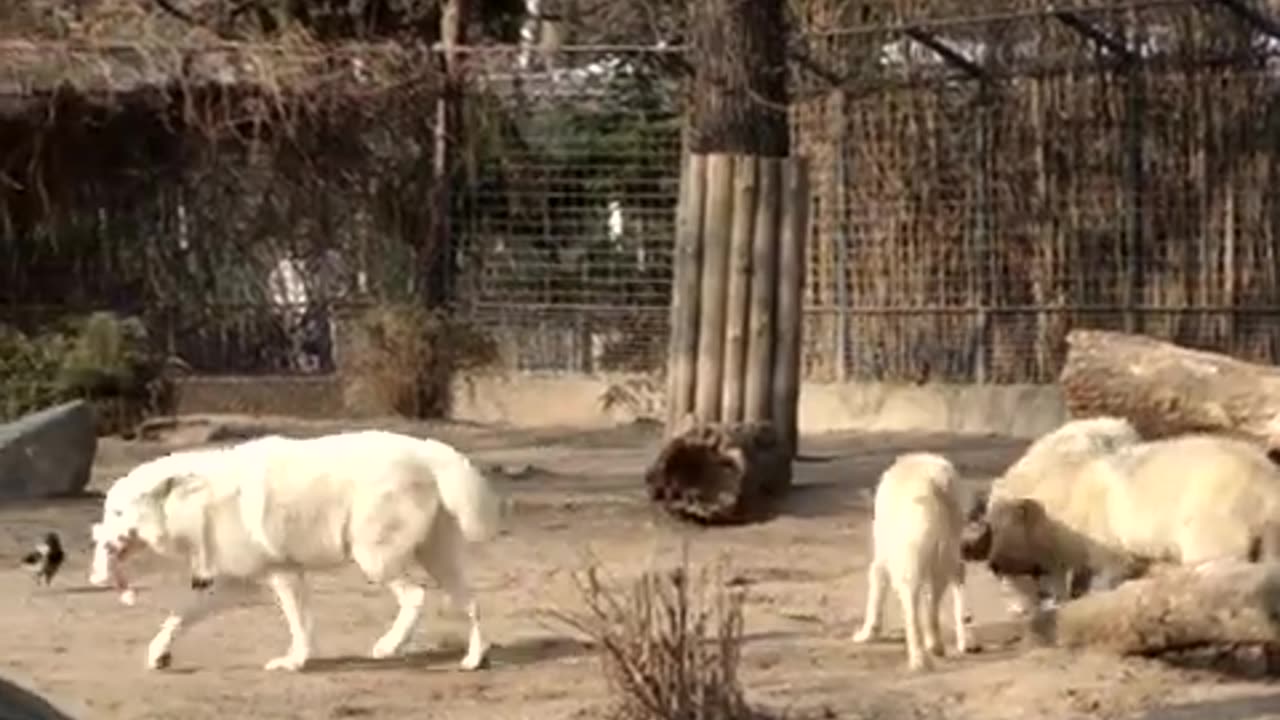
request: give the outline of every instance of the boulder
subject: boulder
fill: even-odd
[[[77,400],[32,413],[0,426],[0,501],[74,494],[82,491],[88,485],[97,444],[96,427],[93,411],[87,403]]]
[[[0,678],[0,717],[9,720],[73,720],[73,716],[63,709],[59,708],[43,697],[11,680]]]

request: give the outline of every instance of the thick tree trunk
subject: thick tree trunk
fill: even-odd
[[[761,518],[770,510],[769,505],[790,486],[791,460],[787,447],[769,423],[746,423],[742,424],[701,424],[679,434],[668,442],[646,473],[645,480],[650,498],[678,517],[711,524],[724,524],[745,522]]]
[[[1088,648],[1125,655],[1170,656],[1196,650],[1232,651],[1243,648],[1259,649],[1271,656],[1280,651],[1280,564],[1274,562],[1254,563],[1229,561],[1200,568],[1174,567],[1146,578],[1126,582],[1114,590],[1090,594],[1038,615],[1030,622],[1029,644],[1081,649]]]
[[[703,216],[696,385],[692,428],[682,432],[669,427],[672,436],[644,476],[650,498],[675,516],[710,524],[745,522],[763,517],[791,482],[791,451],[785,435],[770,422],[737,422],[738,418],[774,414],[775,399],[760,382],[772,368],[759,365],[763,359],[777,363],[775,347],[758,332],[777,324],[755,317],[753,342],[747,343],[747,308],[766,309],[754,293],[774,301],[778,288],[763,289],[744,274],[729,278],[730,267],[750,265],[756,255],[780,242],[772,232],[756,239],[754,202],[757,172],[754,168],[735,185],[709,171],[706,190],[709,200]],[[693,73],[686,151],[694,155],[711,155],[710,164],[720,163],[725,155],[784,158],[789,155],[785,19],[782,0],[688,0]],[[734,199],[754,207],[743,207],[736,223],[728,207]],[[691,416],[682,408],[673,408],[669,420],[678,423]],[[749,368],[755,383],[750,392],[743,385]],[[729,372],[729,392],[722,395],[722,375]],[[758,214],[771,219],[779,212],[773,207]]]
[[[1111,415],[1127,418],[1145,438],[1156,438],[1192,432],[1214,432],[1246,438],[1274,449],[1280,437],[1280,368],[1245,362],[1218,354],[1184,348],[1145,336],[1106,331],[1076,330],[1067,335],[1068,353],[1059,381],[1070,413],[1076,417]]]
[[[689,4],[691,29],[692,64],[695,72],[689,119],[690,127],[689,150],[694,153],[738,153],[762,156],[784,157],[790,153],[787,118],[786,37],[782,0],[691,0]]]

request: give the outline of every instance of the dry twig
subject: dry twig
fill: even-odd
[[[743,591],[728,587],[723,563],[713,571],[690,572],[687,555],[674,570],[644,572],[626,591],[612,590],[594,565],[576,579],[584,610],[576,612],[552,612],[550,616],[591,638],[600,648],[606,680],[617,700],[611,717],[617,720],[743,720],[763,717],[746,702],[738,674],[743,638]]]

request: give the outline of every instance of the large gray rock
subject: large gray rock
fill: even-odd
[[[31,690],[10,680],[0,678],[0,718],[7,720],[75,720],[74,716],[69,714],[69,708],[60,708]],[[87,716],[83,714],[79,716],[82,720]]]
[[[96,429],[92,409],[87,403],[77,400],[36,412],[0,426],[0,500],[50,497],[81,492],[89,482],[97,444]]]

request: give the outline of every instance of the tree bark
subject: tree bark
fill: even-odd
[[[1089,648],[1124,655],[1162,656],[1207,649],[1232,650],[1245,647],[1263,650],[1271,656],[1280,650],[1280,563],[1228,561],[1199,568],[1174,567],[1146,578],[1126,582],[1114,590],[1090,594],[1032,618],[1027,643],[1073,649]]]
[[[445,79],[441,94],[437,100],[435,122],[434,165],[431,245],[424,254],[427,265],[427,300],[433,306],[442,305],[453,297],[449,285],[452,280],[449,268],[453,247],[453,233],[450,223],[451,186],[454,163],[451,147],[462,126],[465,79],[465,63],[457,50],[467,44],[467,30],[472,0],[445,0],[441,5],[440,31]]]
[[[770,423],[717,424],[698,424],[671,439],[647,471],[645,479],[650,499],[663,507],[674,516],[708,524],[732,524],[760,519],[769,513],[771,503],[790,486],[791,459],[786,447]]]
[[[666,437],[672,436],[677,426],[694,411],[696,384],[698,337],[700,316],[701,268],[702,247],[701,236],[706,188],[706,155],[687,155],[684,164],[676,229],[670,322],[671,326],[668,354],[668,398]]]
[[[689,150],[694,153],[738,153],[782,158],[790,153],[787,111],[786,44],[785,17],[781,0],[689,0],[694,81],[689,118],[690,127]]]
[[[1274,449],[1280,436],[1280,368],[1241,361],[1224,355],[1182,347],[1145,336],[1106,331],[1076,330],[1067,336],[1068,352],[1059,381],[1072,417],[1111,415],[1127,418],[1144,437],[1151,439],[1193,432],[1211,432],[1245,438]]]
[[[746,369],[744,379],[744,421],[759,422],[769,419],[772,411],[772,373],[774,362],[774,338],[776,327],[775,311],[777,292],[777,263],[778,257],[777,226],[783,160],[765,157],[759,161],[756,216],[754,220],[752,252],[752,274],[749,292],[749,328]]]

